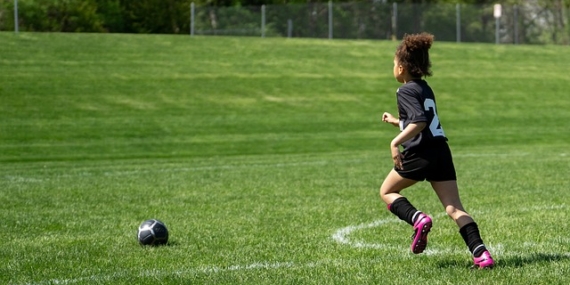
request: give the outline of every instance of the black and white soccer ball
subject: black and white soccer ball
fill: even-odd
[[[155,219],[150,219],[143,222],[139,227],[137,236],[138,240],[141,245],[149,245],[153,246],[162,245],[167,244],[169,235],[168,230],[166,226],[162,221]]]

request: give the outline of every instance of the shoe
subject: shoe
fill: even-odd
[[[414,254],[418,254],[422,253],[425,249],[427,245],[427,236],[432,226],[432,220],[429,216],[421,213],[415,222],[413,227],[414,229],[414,233],[411,238],[412,238],[411,250]]]
[[[487,268],[490,269],[494,267],[495,263],[489,252],[485,250],[480,257],[474,257],[474,265],[473,267],[477,269],[483,269]]]

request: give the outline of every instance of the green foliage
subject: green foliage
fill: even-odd
[[[492,7],[490,6],[486,8],[479,6],[478,7],[482,9],[473,9],[473,7],[467,6],[461,6],[461,20],[463,29],[462,30],[462,41],[475,42],[479,41],[482,42],[493,42],[495,39],[495,20],[492,15]]]
[[[391,6],[380,2],[358,2],[354,3],[338,3],[333,6],[334,12],[333,11],[335,38],[366,39],[386,39],[390,38],[392,34],[391,27]]]
[[[103,24],[97,12],[97,3],[93,0],[19,0],[19,7],[21,30],[26,31],[74,32],[99,32],[103,31]]]
[[[392,76],[392,57],[396,42],[147,35],[24,33],[0,33],[0,122],[0,233],[0,284],[416,284],[567,284],[570,265],[568,226],[564,219],[570,205],[569,100],[566,70],[570,56],[566,47],[435,43],[431,52],[434,74],[429,80],[436,93],[440,118],[453,150],[464,206],[474,216],[498,263],[492,271],[470,271],[471,259],[454,223],[448,219],[428,183],[420,183],[404,192],[415,205],[435,218],[427,253],[417,256],[409,253],[411,228],[386,211],[376,192],[385,174],[392,168],[388,144],[399,130],[379,121],[383,111],[397,112],[394,92],[399,85]],[[161,218],[172,233],[168,247],[141,248],[135,238],[137,226],[147,218]]]
[[[97,0],[97,15],[100,15],[103,26],[106,32],[121,32],[125,31],[125,26],[123,14],[119,0]]]
[[[190,32],[190,6],[193,2],[196,8],[194,25],[196,34],[261,36],[261,4],[266,6],[266,36],[283,36],[325,38],[329,38],[329,1],[267,1],[211,0],[203,1],[181,0],[142,0],[138,1],[116,0],[20,0],[19,25],[21,31],[144,33],[171,34],[186,34]],[[493,1],[402,1],[355,1],[349,2],[333,1],[333,38],[368,39],[382,39],[401,38],[404,34],[426,31],[434,33],[439,40],[456,41],[456,6],[461,2],[461,41],[466,42],[494,42]],[[565,0],[521,2],[513,0],[503,2],[502,30],[500,35],[502,43],[559,44],[568,44],[570,40],[568,13],[570,2]],[[13,2],[5,0],[0,3],[0,30],[14,30]],[[398,3],[396,21],[393,26],[393,3]]]
[[[227,34],[234,35],[257,36],[261,36],[261,7],[245,7],[237,6],[235,7],[218,8],[216,7],[200,7],[196,8],[195,17],[195,28],[198,34],[220,35]],[[271,35],[271,27],[267,27],[270,31],[269,35]]]
[[[132,1],[126,1],[120,0],[120,6],[123,14],[125,25],[125,32],[140,33],[186,33],[189,31],[188,27],[189,18],[190,0],[181,1],[171,0],[154,0]]]

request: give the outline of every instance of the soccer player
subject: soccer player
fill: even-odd
[[[459,196],[455,170],[450,149],[437,113],[436,101],[433,91],[423,78],[432,75],[429,54],[433,41],[433,35],[426,33],[405,35],[395,52],[393,73],[396,80],[402,84],[396,92],[399,117],[386,112],[382,116],[382,121],[400,128],[400,133],[391,141],[390,146],[394,166],[385,179],[380,188],[380,196],[392,213],[413,226],[411,250],[414,254],[422,253],[427,245],[427,237],[432,225],[431,217],[416,209],[400,192],[419,181],[428,180],[444,207],[446,212],[457,224],[461,235],[473,256],[475,268],[493,268],[494,261],[482,240],[477,224],[464,209]]]

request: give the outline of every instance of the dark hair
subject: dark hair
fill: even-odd
[[[429,59],[429,50],[434,40],[434,35],[425,32],[418,34],[406,34],[396,51],[395,56],[401,66],[402,65],[412,77],[417,77],[432,76],[431,67],[431,63]]]

